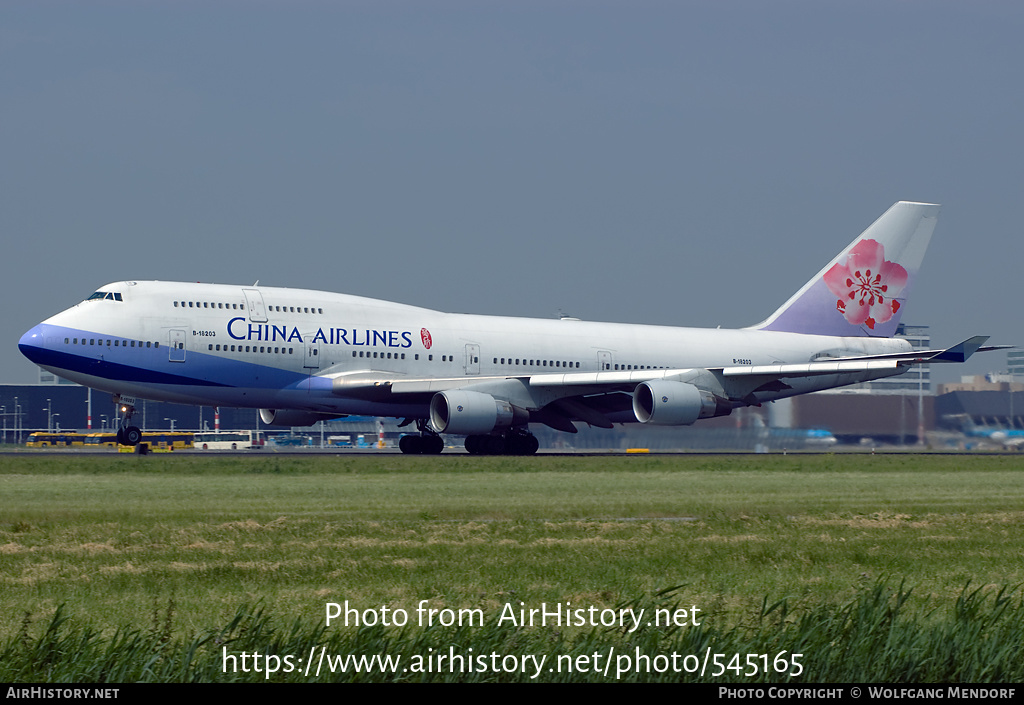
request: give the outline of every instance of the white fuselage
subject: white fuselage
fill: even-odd
[[[635,380],[654,370],[706,369],[805,363],[827,356],[888,354],[910,350],[905,340],[885,338],[820,336],[749,329],[727,330],[453,314],[355,296],[299,289],[162,282],[119,282],[100,289],[104,296],[87,300],[44,321],[23,336],[20,347],[32,361],[66,379],[116,394],[201,405],[295,409],[326,413],[426,417],[427,396],[346,395],[345,380],[447,380],[447,386],[466,386],[478,379],[529,378],[561,374],[629,372]],[[781,390],[757,393],[758,402],[861,380],[815,377]]]

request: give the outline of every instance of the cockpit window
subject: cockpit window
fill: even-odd
[[[108,292],[98,291],[88,297],[87,301],[106,299],[106,300],[123,301],[122,294],[118,292]]]

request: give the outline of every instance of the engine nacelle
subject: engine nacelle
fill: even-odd
[[[729,415],[732,409],[731,405],[725,400],[708,391],[687,383],[664,380],[652,380],[638,384],[633,394],[633,409],[638,422],[656,425],[689,425],[702,418]]]
[[[345,416],[341,414],[330,414],[290,409],[259,409],[260,417],[265,424],[279,426],[311,426],[319,422],[333,419]]]
[[[431,424],[436,432],[463,435],[486,434],[496,430],[502,430],[527,423],[530,413],[503,400],[499,400],[487,394],[463,390],[451,390],[436,393],[430,402],[430,416]]]

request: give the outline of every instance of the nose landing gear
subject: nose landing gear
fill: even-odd
[[[119,404],[120,421],[118,429],[116,433],[116,441],[121,445],[137,446],[141,442],[142,436],[141,430],[137,426],[130,425],[130,420],[135,410],[134,406],[135,402],[135,398],[122,396],[114,400]]]

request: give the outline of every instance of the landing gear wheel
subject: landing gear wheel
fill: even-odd
[[[400,438],[399,445],[400,451],[404,454],[421,454],[423,451],[423,445],[421,436],[411,435],[405,435]]]
[[[533,455],[539,450],[539,442],[537,438],[531,434],[524,434],[516,438],[513,452],[518,455]]]
[[[503,436],[478,434],[467,436],[464,443],[467,452],[474,455],[500,455],[505,453],[505,442]]]
[[[467,452],[474,455],[531,455],[536,453],[539,448],[539,442],[536,437],[529,433],[519,432],[511,432],[503,436],[499,435],[473,435],[467,436],[464,443]]]
[[[539,442],[536,437],[531,434],[525,433],[510,433],[505,438],[505,453],[511,455],[531,455],[536,453],[539,447]]]
[[[118,429],[116,433],[116,441],[121,445],[137,446],[140,442],[143,435],[138,427],[130,425],[130,421],[134,412],[134,399],[129,400],[118,395],[114,399],[120,406],[120,419],[118,423]]]
[[[403,454],[422,454],[433,455],[440,454],[444,448],[444,442],[440,435],[408,435],[400,437],[399,448]]]
[[[482,445],[485,454],[492,455],[502,455],[505,451],[505,441],[503,436],[491,435],[483,436],[483,441]]]
[[[442,437],[431,429],[425,419],[416,419],[416,425],[420,435],[405,435],[400,438],[399,448],[403,454],[422,454],[433,455],[440,454],[444,449],[444,441]],[[408,424],[408,420],[402,424],[403,426]]]
[[[119,432],[122,436],[122,441],[124,445],[136,446],[140,443],[142,435],[139,427],[129,426],[128,427]]]

